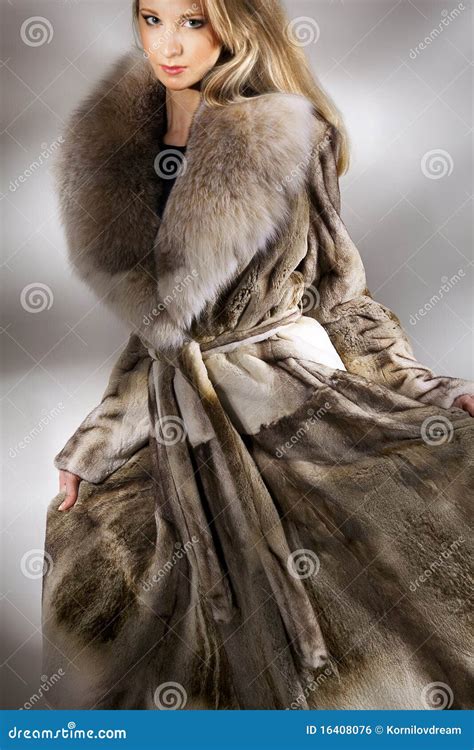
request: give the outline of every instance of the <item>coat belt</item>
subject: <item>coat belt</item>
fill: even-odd
[[[213,541],[205,508],[201,505],[199,486],[192,479],[195,473],[189,456],[193,449],[178,442],[168,445],[156,441],[156,448],[160,453],[158,461],[163,471],[167,468],[172,478],[167,485],[166,509],[175,517],[177,526],[182,521],[182,533],[187,540],[194,534],[204,542],[194,545],[190,565],[196,570],[199,588],[207,601],[215,621],[228,628],[236,615],[235,592],[239,590],[235,577],[245,574],[247,587],[252,585],[252,577],[269,582],[263,598],[259,591],[261,608],[272,598],[269,609],[272,613],[279,612],[281,626],[297,655],[300,669],[317,669],[328,659],[328,652],[316,613],[303,582],[288,572],[288,563],[292,550],[278,511],[259,471],[242,438],[220,400],[211,380],[204,360],[207,353],[226,351],[249,342],[264,340],[280,329],[298,320],[302,314],[299,308],[244,331],[227,332],[204,344],[193,339],[182,346],[174,366],[179,368],[196,397],[195,403],[185,402],[198,419],[209,424],[215,443],[208,456],[210,464],[214,456],[220,455],[222,474],[228,479],[215,485],[211,505],[213,518],[221,518],[225,528],[225,537],[221,542],[224,559],[220,557]],[[164,357],[155,357],[156,352],[152,349],[151,375],[154,391],[154,425],[160,425],[162,419],[186,419],[180,401],[180,391],[174,388],[175,377]],[[231,552],[228,557],[233,563],[225,566],[226,546],[234,539],[244,538],[254,568],[240,571]],[[262,662],[259,668],[261,675],[268,665]],[[236,658],[231,652],[228,658]]]
[[[217,336],[211,341],[201,342],[193,340],[184,344],[183,349],[192,345],[198,345],[204,358],[207,354],[230,351],[242,345],[261,341],[266,339],[281,329],[290,324],[296,322],[302,315],[300,308],[295,308],[279,318],[272,318],[264,321],[255,326],[245,330],[227,331]],[[158,352],[153,347],[147,347],[151,358],[157,360],[160,358]]]

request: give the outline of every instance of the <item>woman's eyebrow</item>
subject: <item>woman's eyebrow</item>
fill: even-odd
[[[204,15],[202,13],[198,11],[190,13],[189,11],[188,11],[179,16],[177,20],[180,21],[180,20],[189,18],[195,16],[200,16]],[[140,11],[144,11],[154,15],[158,17],[158,15],[157,11],[148,9],[149,8],[140,8]]]

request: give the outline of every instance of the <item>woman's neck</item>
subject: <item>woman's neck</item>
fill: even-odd
[[[166,90],[166,118],[167,126],[163,141],[168,144],[184,146],[186,145],[193,117],[201,101],[201,95],[200,91],[190,88],[178,91]]]

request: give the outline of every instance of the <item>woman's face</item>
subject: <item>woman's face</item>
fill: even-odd
[[[142,44],[157,78],[168,88],[176,90],[187,88],[200,81],[209,70],[213,68],[219,57],[221,50],[221,46],[209,22],[203,15],[200,3],[196,0],[139,0],[138,26]],[[166,70],[165,66],[183,67],[176,72]]]

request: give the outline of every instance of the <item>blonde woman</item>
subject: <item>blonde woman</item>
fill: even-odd
[[[135,0],[132,11],[143,51],[124,54],[71,116],[58,169],[58,190],[71,263],[80,278],[129,325],[130,334],[101,400],[54,459],[60,474],[60,492],[48,509],[45,549],[53,563],[43,586],[44,672],[67,671],[47,699],[53,707],[139,709],[427,708],[427,686],[441,681],[451,691],[453,708],[468,708],[466,503],[472,480],[468,462],[474,434],[474,383],[435,374],[417,361],[396,316],[369,295],[361,258],[340,217],[339,176],[348,169],[347,135],[337,110],[314,78],[279,2],[236,0]],[[446,549],[450,560],[421,584],[420,577]]]

